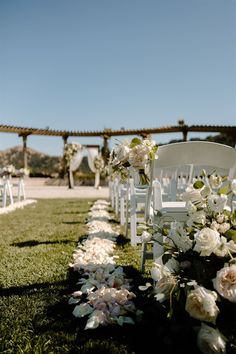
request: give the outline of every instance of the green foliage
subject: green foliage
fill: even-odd
[[[204,185],[205,184],[201,181],[199,180],[197,181],[193,184],[193,187],[196,189],[201,189]]]
[[[132,148],[142,143],[142,140],[138,138],[134,138],[131,140],[130,147],[131,148]]]

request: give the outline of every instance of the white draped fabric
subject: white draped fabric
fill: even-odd
[[[97,155],[98,157],[99,151],[97,147],[89,147],[87,148],[88,152],[88,164],[91,171],[95,173],[95,182],[94,187],[97,188],[99,187],[100,181],[100,172],[97,170],[96,169],[94,165],[94,160]]]
[[[71,172],[72,172],[78,169],[82,161],[83,157],[84,148],[81,145],[81,147],[78,151],[73,157],[70,163],[70,167],[69,167]]]

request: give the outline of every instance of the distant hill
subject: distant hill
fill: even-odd
[[[62,169],[62,157],[58,156],[50,156],[46,154],[42,153],[31,148],[27,148],[28,155],[28,166],[30,170],[30,176],[47,177],[57,177],[60,173]],[[22,146],[17,146],[1,151],[0,152],[0,167],[6,166],[6,165],[10,164],[14,165],[16,169],[20,169],[24,166],[23,157]],[[89,173],[90,171],[88,166],[87,157],[85,156],[82,161],[79,171],[83,173]]]

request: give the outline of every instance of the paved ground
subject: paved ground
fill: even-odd
[[[109,197],[109,192],[108,187],[100,187],[98,190],[91,186],[77,186],[72,189],[67,188],[69,187],[63,186],[51,186],[45,185],[45,179],[41,178],[25,178],[25,183],[26,199],[36,199],[59,198],[78,198],[82,199],[89,198],[104,199]]]

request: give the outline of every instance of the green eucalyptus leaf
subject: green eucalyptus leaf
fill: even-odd
[[[224,237],[225,235],[227,239],[233,239],[231,240],[236,241],[236,231],[235,229],[231,229],[227,231],[226,231],[224,235]]]
[[[200,189],[204,186],[204,182],[199,180],[197,181],[193,184],[194,189],[195,188],[196,189]]]
[[[227,194],[230,190],[230,189],[229,185],[226,185],[224,186],[220,188],[219,188],[218,192],[219,196],[221,194]]]
[[[158,146],[156,144],[153,148],[153,151],[156,153],[158,149]]]
[[[141,139],[137,138],[133,138],[131,141],[130,146],[130,148],[132,148],[140,144],[141,144]]]
[[[151,151],[150,150],[149,155],[150,160],[154,160],[155,158],[155,152]]]

